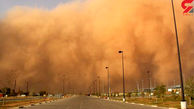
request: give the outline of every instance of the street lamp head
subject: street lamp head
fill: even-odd
[[[118,51],[118,53],[123,53],[123,51]]]
[[[107,69],[110,67],[105,67]]]

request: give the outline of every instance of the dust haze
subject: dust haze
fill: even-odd
[[[118,50],[124,50],[125,61],[126,87],[129,90],[136,87],[136,82],[142,80],[147,81],[147,71],[151,71],[152,80],[159,84],[164,84],[168,81],[172,82],[174,80],[179,81],[179,78],[176,43],[172,13],[170,0],[156,0],[158,1],[148,0],[144,1],[140,0],[88,0],[84,1],[74,1],[62,4],[51,10],[38,8],[17,6],[11,9],[0,21],[0,87],[13,87],[14,80],[17,80],[17,88],[24,89],[26,80],[28,81],[30,90],[33,91],[46,90],[50,92],[61,92],[62,88],[62,82],[64,79],[66,91],[70,90],[74,90],[78,92],[83,92],[88,90],[88,88],[99,74],[102,84],[107,83],[107,74],[105,69],[106,65],[110,67],[111,87],[112,91],[120,91],[122,88],[121,54],[118,54]],[[193,74],[194,68],[194,23],[193,16],[184,16],[182,13],[181,0],[176,0],[175,3],[180,44],[181,46],[181,53],[183,64],[183,70],[185,78],[189,75]]]

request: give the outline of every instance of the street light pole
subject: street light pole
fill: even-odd
[[[62,85],[62,93],[64,96],[64,80],[63,78]]]
[[[26,82],[26,96],[30,95],[29,94],[29,84],[27,80]]]
[[[125,83],[124,70],[124,60],[123,51],[119,51],[117,52],[122,54],[122,65],[123,77],[123,101],[125,102],[126,101],[125,94]]]
[[[137,89],[139,95],[140,89],[139,81],[136,81]]]
[[[16,93],[16,81],[15,79],[14,86],[14,93]]]
[[[178,34],[176,20],[174,6],[173,0],[171,0],[172,6],[173,16],[174,20],[174,24],[176,37],[177,51],[178,56],[179,68],[180,77],[181,87],[181,92],[182,98],[181,105],[181,109],[186,109],[187,107],[187,106],[184,94],[184,90],[183,77],[182,69],[181,60],[180,50],[179,43]]]
[[[97,92],[96,91],[96,84],[94,79],[93,84],[93,88],[94,94],[95,96]]]
[[[110,92],[110,78],[109,71],[109,67],[104,67],[107,69],[108,77],[108,99],[110,99],[110,94],[109,96]]]
[[[97,84],[97,80],[96,78],[95,83],[96,95],[98,95]]]
[[[105,94],[105,86],[106,88],[105,83],[105,76],[103,79],[103,87],[104,85],[103,90],[103,94]]]
[[[142,92],[144,92],[144,88],[143,84],[144,80],[141,80],[142,84]]]
[[[148,82],[149,86],[149,97],[151,97],[151,80],[150,73],[151,72],[147,71],[148,75],[148,80],[149,84]]]
[[[98,76],[99,82],[99,94],[98,92],[99,96],[101,96],[100,91],[100,76]]]

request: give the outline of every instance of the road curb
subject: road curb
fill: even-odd
[[[151,105],[151,107],[159,107],[156,105]]]
[[[41,102],[33,104],[26,105],[17,107],[9,108],[12,109],[20,109],[34,106],[38,105],[51,103],[55,101],[44,101],[42,102]]]
[[[178,109],[176,108],[172,108],[164,107],[160,107],[156,105],[152,105],[142,104],[131,102],[126,102],[128,101],[124,102],[120,100],[113,100],[109,99],[111,100],[106,99],[102,99],[104,100],[117,102],[129,104],[138,105],[150,107],[154,107],[164,109]]]

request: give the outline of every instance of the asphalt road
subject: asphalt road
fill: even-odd
[[[60,100],[50,103],[38,105],[33,106],[24,108],[27,109],[160,109],[162,108],[153,107],[149,106],[141,105],[132,104],[119,102],[106,100],[93,97],[83,96],[76,96],[69,98]]]

